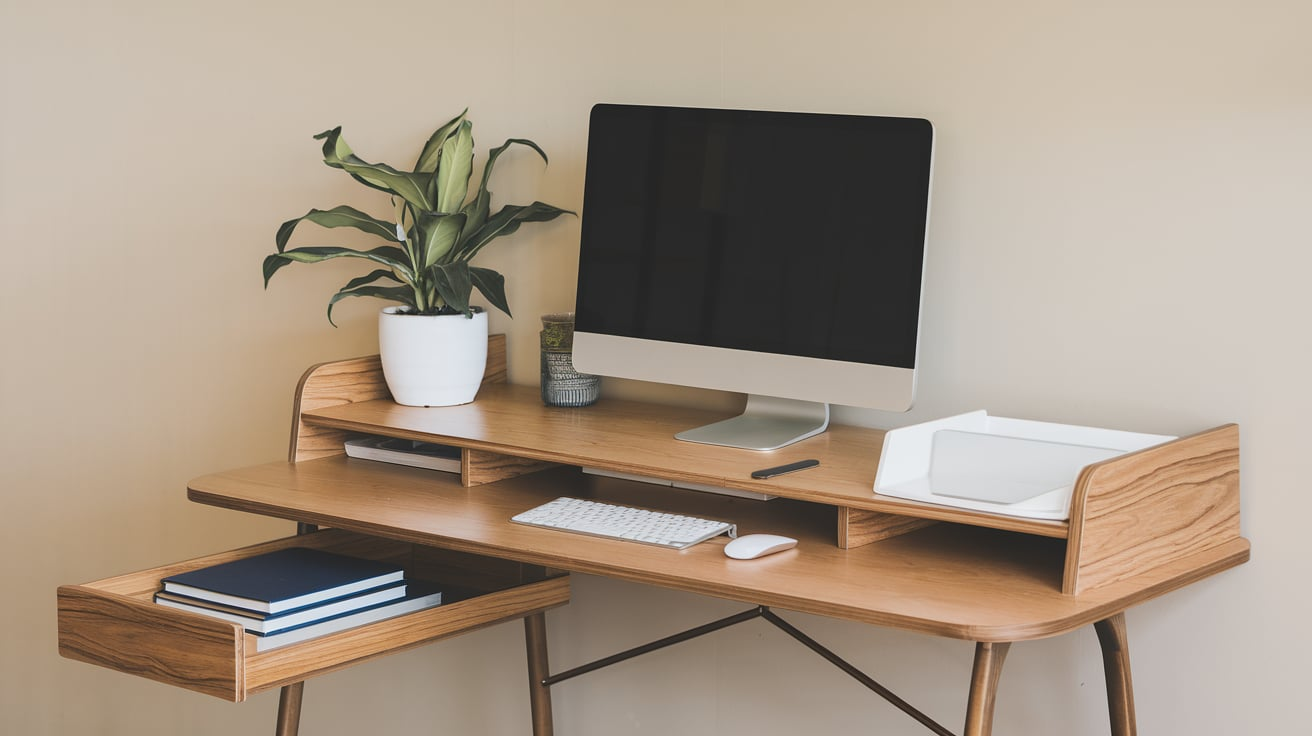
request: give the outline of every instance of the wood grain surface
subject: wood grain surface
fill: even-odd
[[[292,433],[289,448],[289,460],[293,462],[344,453],[343,444],[349,435],[341,430],[305,422],[303,416],[305,412],[328,407],[365,401],[390,399],[390,393],[385,384],[379,355],[315,365],[303,375],[297,387],[293,409]]]
[[[462,451],[461,479],[464,486],[470,487],[540,471],[558,466],[554,463],[498,453],[493,453],[467,448]]]
[[[245,694],[244,671],[240,664],[242,650],[241,629],[237,624],[165,608],[147,600],[109,593],[87,586],[61,586],[57,593],[59,653],[64,657],[102,666],[232,701],[244,700]]]
[[[349,529],[363,533],[700,593],[707,595],[973,641],[1017,641],[1054,635],[1102,620],[1129,607],[1247,560],[1249,544],[1241,538],[1205,549],[1125,579],[1112,581],[1075,597],[1061,593],[1065,540],[943,523],[852,550],[839,549],[832,538],[836,509],[822,504],[780,500],[764,503],[582,475],[573,468],[562,468],[469,489],[449,474],[334,457],[294,464],[276,463],[203,476],[191,482],[189,496],[194,501],[248,512]],[[731,560],[723,554],[724,537],[678,551],[511,524],[509,517],[561,495],[574,495],[735,521],[742,533],[769,531],[799,538],[798,548],[754,561]]]
[[[855,548],[913,531],[937,522],[931,520],[847,507],[838,507],[838,547],[846,549]]]
[[[1072,530],[1066,562],[1063,591],[1073,594],[1137,575],[1156,566],[1172,564],[1176,559],[1239,539],[1239,428],[1232,424],[1086,467],[1077,481],[1072,500]]]

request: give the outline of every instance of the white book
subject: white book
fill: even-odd
[[[432,586],[424,583],[411,581],[406,598],[321,621],[269,634],[256,634],[256,652],[266,651],[383,620],[441,605],[442,594]]]

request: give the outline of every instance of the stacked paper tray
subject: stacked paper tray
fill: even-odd
[[[886,433],[874,485],[877,494],[1012,516],[1040,519],[1063,520],[1069,517],[1072,489],[1081,470],[1087,465],[1166,442],[1175,437],[989,416],[983,410],[892,430]]]

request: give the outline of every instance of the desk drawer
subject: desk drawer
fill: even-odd
[[[238,702],[255,693],[306,679],[380,656],[562,605],[569,601],[569,576],[521,564],[333,530],[327,530],[85,584],[58,588],[58,630],[60,655]],[[290,546],[304,546],[404,564],[409,576],[443,584],[444,602],[440,606],[263,652],[256,652],[255,636],[244,632],[240,625],[155,604],[152,597],[166,576]],[[447,585],[463,592],[449,596]]]

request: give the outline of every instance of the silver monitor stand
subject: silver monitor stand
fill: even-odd
[[[676,439],[693,442],[760,451],[775,450],[823,432],[828,426],[830,414],[829,405],[825,403],[780,398],[750,394],[742,414],[736,417],[681,432],[675,435]]]

